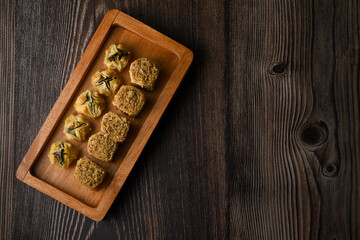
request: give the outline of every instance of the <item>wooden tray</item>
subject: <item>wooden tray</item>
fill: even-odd
[[[192,62],[193,56],[192,51],[144,24],[118,10],[112,10],[107,13],[51,111],[16,172],[16,177],[20,180],[46,194],[76,210],[94,220],[99,221],[104,217],[117,195],[138,158],[150,136]],[[51,144],[56,140],[66,139],[63,133],[64,122],[67,116],[75,112],[73,105],[78,95],[86,89],[93,89],[91,82],[91,77],[97,70],[106,68],[103,62],[105,51],[111,43],[122,43],[133,53],[131,61],[141,57],[146,57],[153,60],[161,71],[153,92],[146,92],[147,102],[142,111],[136,118],[127,117],[132,123],[128,136],[125,142],[119,146],[112,162],[108,163],[95,159],[86,152],[87,142],[82,143],[67,140],[80,150],[79,157],[88,157],[103,167],[107,171],[108,175],[99,189],[95,191],[90,190],[78,182],[73,176],[75,162],[67,169],[60,169],[50,163],[47,157]],[[92,125],[92,134],[99,132],[102,116],[96,119],[88,119]],[[124,84],[130,84],[129,65],[120,75]],[[107,102],[107,108],[104,113],[110,110],[122,115],[111,103],[111,99],[104,96]]]

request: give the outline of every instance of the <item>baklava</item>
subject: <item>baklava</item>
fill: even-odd
[[[107,67],[109,69],[115,69],[119,71],[120,72],[126,67],[129,61],[131,56],[130,52],[128,52],[122,44],[111,44],[105,53],[104,63]]]
[[[88,188],[92,190],[99,186],[103,181],[106,175],[106,173],[104,169],[94,162],[87,158],[80,158],[77,162],[74,174],[74,177],[84,185],[88,187]]]
[[[140,58],[131,63],[129,73],[130,73],[131,83],[147,90],[151,91],[155,88],[154,87],[155,82],[158,77],[159,73],[158,69],[153,62],[146,58]]]
[[[114,140],[118,142],[123,142],[126,138],[131,124],[129,120],[128,120],[124,117],[122,117],[117,114],[112,112],[108,112],[103,116],[101,124],[101,131],[103,132]]]
[[[89,122],[84,119],[82,115],[75,115],[71,114],[65,121],[64,129],[63,131],[67,138],[67,139],[71,140],[75,140],[81,142],[85,141],[87,136],[90,132],[91,130],[91,126]]]
[[[51,146],[50,150],[48,154],[48,157],[51,163],[61,168],[68,168],[71,163],[76,159],[78,154],[78,150],[69,143],[65,141],[55,141]]]
[[[134,117],[138,115],[143,108],[144,105],[146,100],[145,95],[143,91],[133,86],[125,85],[123,85],[115,96],[113,100],[113,105],[126,114]]]
[[[88,141],[88,153],[100,160],[107,162],[111,161],[116,150],[117,146],[117,142],[102,132],[98,132],[90,137]]]
[[[87,90],[82,93],[79,96],[76,101],[74,105],[74,107],[76,111],[85,115],[91,118],[96,118],[100,116],[105,106],[105,101],[100,95],[97,91],[91,90]]]
[[[105,95],[109,97],[113,97],[121,83],[121,79],[117,77],[117,75],[115,71],[107,69],[108,70],[97,71],[92,77],[92,83],[95,89],[101,94]]]

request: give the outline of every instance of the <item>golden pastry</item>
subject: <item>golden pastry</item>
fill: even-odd
[[[159,74],[159,70],[157,68],[154,63],[152,63],[149,59],[145,58],[140,58],[131,63],[129,73],[130,73],[131,83],[147,90],[152,91],[154,87],[155,82]]]
[[[91,90],[87,90],[82,93],[79,96],[76,101],[74,105],[75,110],[80,113],[82,113],[87,116],[91,118],[96,118],[100,116],[105,106],[105,102],[103,98],[101,97],[97,91]]]
[[[87,136],[89,132],[90,134],[91,128],[90,123],[84,119],[82,115],[75,115],[71,114],[65,121],[64,129],[63,131],[67,138],[67,139],[71,140],[75,140],[81,142],[85,141],[85,140]]]
[[[118,142],[122,142],[126,139],[130,126],[130,121],[125,118],[126,117],[121,117],[117,114],[112,112],[108,112],[103,116],[101,124],[101,131],[103,132],[114,140]]]
[[[74,174],[74,177],[87,187],[93,190],[94,189],[101,184],[104,179],[106,175],[106,173],[104,169],[89,159],[87,158],[80,158],[77,162]]]
[[[51,163],[61,168],[68,168],[71,163],[77,158],[78,152],[76,148],[74,147],[69,143],[65,141],[58,141],[54,143],[53,143],[48,154],[49,159]]]
[[[111,161],[116,150],[117,146],[117,142],[103,133],[104,132],[98,132],[90,137],[88,141],[88,153],[95,157],[96,158],[101,160],[107,162]]]
[[[146,100],[145,95],[143,91],[133,86],[123,85],[115,96],[113,100],[113,105],[115,106],[120,110],[130,116],[137,116],[142,109],[144,105]]]
[[[116,91],[120,85],[121,81],[121,79],[117,77],[116,72],[112,70],[106,69],[108,70],[97,71],[92,77],[92,83],[94,87],[99,93],[107,96],[110,97],[114,96],[114,95]]]
[[[130,52],[127,51],[122,44],[111,44],[105,53],[104,64],[110,69],[116,69],[120,72],[126,67],[129,61],[131,56]]]

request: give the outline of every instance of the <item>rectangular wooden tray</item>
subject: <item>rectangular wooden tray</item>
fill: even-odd
[[[104,217],[120,190],[167,106],[188,69],[193,59],[192,51],[144,24],[118,10],[112,10],[107,13],[51,111],[16,172],[16,177],[20,180],[46,194],[76,210],[94,220],[99,221]],[[75,112],[73,105],[78,95],[88,89],[93,89],[91,82],[91,77],[97,70],[106,68],[103,62],[105,51],[113,43],[123,43],[132,53],[131,61],[141,57],[146,57],[154,61],[160,70],[159,78],[156,83],[154,91],[146,92],[147,102],[142,111],[136,118],[127,117],[132,123],[128,136],[125,142],[119,146],[112,162],[106,163],[91,157],[87,152],[87,142],[82,143],[66,140],[79,149],[79,157],[88,157],[103,167],[108,174],[100,188],[93,192],[78,182],[73,176],[74,169],[76,164],[74,163],[67,169],[61,169],[50,163],[47,156],[51,145],[54,141],[67,139],[63,133],[64,122],[67,116]],[[102,116],[96,119],[89,119],[92,125],[92,134],[99,132]],[[130,84],[129,65],[120,75],[124,84]],[[111,99],[104,96],[107,102],[107,109],[103,112],[114,111],[120,115],[124,115],[111,104]]]

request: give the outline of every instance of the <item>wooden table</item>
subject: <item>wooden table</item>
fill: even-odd
[[[266,239],[360,239],[360,163],[359,53],[360,2],[355,0],[341,1],[293,1],[289,0],[269,1],[258,0],[228,1],[162,1],[48,1],[2,0],[0,6],[0,187],[0,239]],[[125,184],[104,220],[95,222],[15,179],[15,171],[48,114],[106,12],[113,8],[121,10],[183,44],[194,51],[194,62]]]

